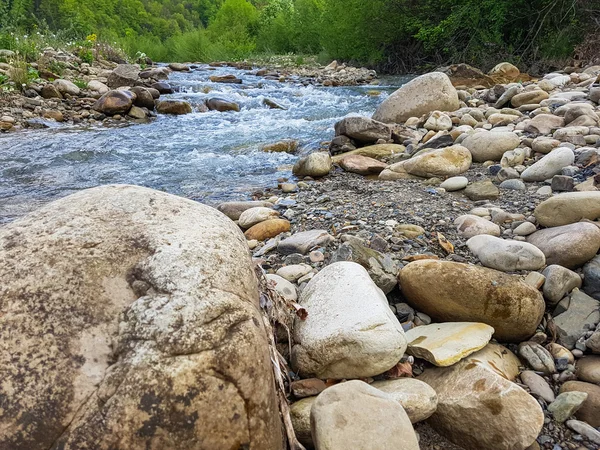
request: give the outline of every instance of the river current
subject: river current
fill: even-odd
[[[146,186],[210,204],[228,200],[247,199],[251,191],[275,185],[279,177],[291,177],[291,166],[299,156],[319,147],[320,142],[332,139],[334,123],[348,114],[371,115],[379,103],[407,79],[403,78],[382,79],[382,86],[334,87],[303,86],[299,81],[281,82],[262,78],[229,67],[213,70],[202,65],[197,71],[172,73],[169,83],[181,90],[177,93],[160,97],[187,100],[194,106],[211,97],[219,97],[238,102],[241,112],[196,112],[182,116],[160,115],[152,122],[122,127],[87,127],[49,123],[49,128],[0,135],[0,223],[8,222],[50,201],[82,189],[105,184],[124,183]],[[300,140],[300,148],[296,155],[261,152],[261,145],[288,138]],[[242,79],[242,84],[222,84],[209,82],[209,75],[233,74]],[[262,103],[266,97],[288,109],[270,109]],[[381,90],[380,96],[369,95],[368,90]]]

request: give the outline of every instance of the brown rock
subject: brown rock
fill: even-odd
[[[41,91],[41,95],[44,99],[48,99],[55,98],[62,99],[63,97],[55,85],[48,83],[43,86]]]
[[[64,118],[63,113],[57,110],[45,110],[43,113],[43,117],[49,119],[55,120],[57,122],[64,122]]]
[[[600,356],[595,356],[591,355],[580,359],[577,361],[576,370],[576,374],[579,380],[600,385]]]
[[[270,144],[266,144],[261,147],[261,151],[270,152],[283,153],[281,152],[290,153],[294,153],[298,149],[299,143],[297,140],[291,139],[286,139]]]
[[[206,101],[206,104],[209,110],[215,110],[221,112],[232,111],[239,112],[240,108],[237,103],[220,98],[211,98]]]
[[[378,174],[388,166],[388,165],[373,158],[359,155],[348,155],[340,160],[339,164],[345,171],[362,175]]]
[[[574,391],[587,393],[589,395],[575,415],[578,419],[586,422],[593,427],[600,427],[600,414],[597,413],[600,411],[600,386],[595,384],[578,381],[568,381],[561,386],[560,393]]]
[[[281,219],[272,219],[257,224],[253,226],[245,232],[245,237],[249,240],[255,239],[261,241],[274,237],[284,232],[290,231],[291,225],[287,220]]]
[[[135,93],[136,97],[134,101],[134,105],[140,107],[144,107],[151,111],[154,110],[155,105],[154,98],[150,90],[143,87],[134,87],[130,90]]]
[[[259,207],[271,207],[274,205],[272,203],[260,201],[240,201],[236,202],[225,202],[218,205],[217,209],[234,221],[238,220],[241,214],[245,211],[252,208]]]
[[[134,92],[123,90],[113,90],[104,94],[96,101],[92,107],[94,110],[107,115],[125,114],[131,107],[136,96]]]
[[[411,262],[400,271],[399,279],[402,292],[411,305],[440,322],[483,322],[495,328],[494,336],[501,341],[520,342],[533,335],[542,317],[545,305],[541,292],[526,284],[517,276],[510,275],[491,269],[465,264],[446,261],[429,260]]]
[[[181,115],[188,114],[192,112],[192,107],[188,102],[175,100],[164,100],[156,102],[156,109],[158,113],[176,115]]]
[[[211,82],[222,83],[226,83],[241,84],[242,80],[233,75],[229,74],[231,75],[215,76],[210,76],[209,78]]]
[[[315,396],[322,392],[327,387],[325,383],[321,380],[316,378],[310,378],[291,382],[291,388],[292,392],[295,397],[300,398]]]
[[[524,105],[529,104],[539,104],[543,100],[549,98],[549,94],[542,90],[538,89],[536,90],[523,92],[516,95],[511,99],[511,103],[513,107],[517,108]]]
[[[244,237],[232,221],[210,207],[189,200],[141,187],[118,185],[85,190],[52,203],[0,229],[0,279],[0,341],[5,351],[0,351],[2,413],[0,417],[0,448],[5,449],[159,449],[211,449],[254,448],[278,450],[282,448],[279,416],[266,333],[262,325],[256,281]]]

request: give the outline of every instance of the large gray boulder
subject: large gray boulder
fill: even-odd
[[[372,118],[377,121],[385,123],[404,123],[409,117],[418,117],[436,110],[443,111],[455,111],[460,107],[458,95],[449,78],[446,74],[439,72],[432,72],[418,77],[401,87],[387,98],[377,109]]]
[[[214,209],[192,201],[142,187],[115,185],[85,190],[55,202],[0,229],[0,365],[2,369],[0,423],[0,448],[17,450],[49,448],[72,449],[224,449],[239,448],[279,450],[282,446],[279,418],[266,333],[259,309],[257,284],[244,237],[233,222]]]
[[[107,79],[107,84],[110,88],[115,89],[119,87],[126,86],[135,86],[139,84],[139,75],[140,71],[139,66],[130,64],[119,64],[110,74]]]

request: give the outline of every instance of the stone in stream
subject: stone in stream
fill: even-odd
[[[334,450],[347,449],[364,450],[385,449],[393,445],[404,450],[420,450],[417,438],[409,418],[401,405],[385,393],[361,381],[355,380],[337,384],[323,391],[316,399],[312,405],[310,418],[313,441],[316,448],[320,450]]]
[[[457,92],[446,74],[439,72],[434,72],[419,76],[402,86],[388,97],[377,109],[373,116],[374,120],[386,123],[404,123],[409,117],[419,117],[435,110],[444,111],[456,111],[460,106]]]
[[[113,90],[104,94],[93,104],[92,109],[101,113],[112,116],[113,115],[126,113],[131,107],[136,97],[136,94],[132,92],[124,90]]]
[[[282,219],[271,219],[258,223],[251,227],[244,233],[247,239],[250,240],[255,239],[259,241],[263,241],[276,236],[282,233],[290,231],[291,225],[289,221]]]
[[[561,173],[561,170],[565,167],[572,165],[574,162],[574,152],[569,148],[561,147],[553,150],[531,166],[526,169],[521,175],[522,179],[527,182],[539,181],[543,181]]]
[[[486,200],[490,200],[497,199],[500,194],[499,189],[489,180],[483,180],[485,181],[480,181],[470,184],[464,191],[464,195],[468,198],[473,201]]]
[[[169,76],[169,70],[164,67],[154,67],[156,68],[151,68],[140,71],[138,75],[140,79],[149,79],[151,78],[155,80],[167,80]]]
[[[258,207],[271,207],[274,205],[268,202],[262,201],[237,201],[233,202],[225,202],[218,205],[216,209],[224,214],[234,221],[238,220],[242,213],[248,209]]]
[[[576,273],[566,268],[559,265],[549,265],[542,273],[546,278],[543,288],[543,293],[548,305],[555,305],[566,295],[576,288],[580,288],[582,284],[581,277]]]
[[[159,92],[159,94],[163,95],[164,94],[171,94],[175,93],[172,87],[169,83],[162,81],[158,81],[160,82],[152,83],[151,88]]]
[[[542,268],[546,265],[546,259],[543,252],[535,246],[526,242],[507,240],[493,236],[483,234],[472,237],[466,242],[469,249],[480,261],[483,266],[506,272],[511,272],[521,270],[538,270]]]
[[[54,85],[60,93],[64,95],[67,94],[73,96],[78,96],[81,91],[79,87],[72,82],[64,79],[58,79],[53,82]]]
[[[475,162],[496,161],[500,161],[505,152],[515,149],[520,143],[519,137],[514,132],[504,132],[480,131],[468,136],[461,144],[471,152],[474,163]]]
[[[228,75],[217,76],[219,75],[210,76],[209,78],[211,82],[220,83],[241,84],[242,84],[242,80],[231,74],[226,74]]]
[[[561,386],[560,391],[561,393],[574,391],[579,392],[584,392],[589,395],[575,414],[578,419],[586,422],[594,427],[600,427],[600,416],[598,412],[600,409],[600,386],[596,384],[579,381],[568,381]]]
[[[362,175],[378,174],[386,168],[387,164],[370,157],[358,155],[346,155],[338,163],[341,168],[348,172],[355,173]]]
[[[128,112],[128,116],[134,119],[145,119],[147,116],[146,112],[144,109],[134,105],[130,108]]]
[[[520,373],[520,377],[523,383],[529,388],[531,393],[533,396],[541,398],[548,403],[555,401],[555,396],[554,392],[545,379],[531,370],[527,370]]]
[[[314,152],[298,160],[294,165],[292,171],[294,175],[299,176],[322,177],[328,174],[332,168],[332,161],[328,152]]]
[[[458,232],[461,237],[468,239],[478,235],[484,235],[482,234],[500,237],[501,233],[500,227],[496,224],[482,217],[471,214],[467,214],[458,217],[454,222]]]
[[[391,139],[392,131],[388,125],[366,117],[352,116],[343,119],[335,124],[335,135],[338,136],[343,135],[362,143],[374,143],[381,139],[386,140],[386,141]]]
[[[438,395],[438,406],[436,412],[428,419],[428,423],[440,434],[455,443],[468,450],[493,449],[504,450],[525,449],[534,442],[542,429],[544,422],[544,415],[540,406],[534,398],[512,381],[518,372],[519,360],[505,348],[495,344],[490,345],[450,367],[426,369],[418,379],[432,386]],[[513,373],[501,369],[505,366],[516,366]]]
[[[483,322],[495,328],[494,336],[499,340],[511,342],[520,342],[533,335],[542,318],[545,304],[541,293],[533,287],[526,284],[517,276],[509,275],[499,271],[472,265],[447,261],[431,260],[422,260],[409,263],[400,271],[399,280],[402,293],[412,306],[441,322]]]
[[[119,87],[128,86],[136,86],[139,82],[139,73],[140,71],[139,66],[135,65],[125,64],[119,64],[110,74],[107,80],[107,84],[111,89],[115,89]]]
[[[576,374],[579,380],[600,385],[600,356],[588,355],[578,360],[576,368]]]
[[[239,226],[244,229],[247,229],[261,222],[272,219],[275,219],[279,217],[279,212],[278,212],[271,208],[265,207],[254,207],[246,210],[240,214],[238,221]]]
[[[402,174],[407,174],[425,178],[455,176],[465,172],[470,168],[472,160],[470,152],[465,148],[459,145],[447,147],[439,149],[425,149],[417,153],[411,158],[391,165],[385,170]]]
[[[479,350],[488,344],[494,332],[492,327],[483,323],[463,322],[448,322],[415,327],[405,333],[408,344],[407,353],[411,355],[425,360],[437,366],[444,367],[452,365],[469,355]]]
[[[600,256],[596,256],[586,264],[583,269],[584,276],[583,285],[583,290],[585,293],[598,300],[600,300]]]
[[[468,184],[468,178],[461,176],[457,176],[455,177],[450,177],[440,184],[440,187],[444,189],[449,192],[460,190],[466,188]]]
[[[171,70],[176,71],[183,71],[188,72],[190,71],[190,67],[188,65],[180,63],[170,63],[168,66]]]
[[[600,191],[589,191],[587,192],[573,192],[556,195],[544,201],[537,206],[534,213],[537,220],[540,225],[546,227],[555,227],[578,222],[583,219],[595,220],[600,218]]]
[[[150,90],[143,87],[136,86],[129,89],[136,94],[136,98],[134,99],[133,104],[139,107],[144,107],[151,111],[154,110],[155,106],[154,98]]]
[[[575,414],[577,410],[581,407],[583,403],[587,398],[588,394],[584,392],[572,391],[564,391],[557,396],[554,402],[553,402],[548,406],[548,410],[557,422],[565,422],[570,417]]]
[[[381,381],[375,381],[372,386],[385,393],[390,397],[402,405],[410,420],[413,424],[424,420],[430,417],[435,411],[437,407],[437,394],[430,386],[423,382],[413,378],[398,378],[394,379]]]
[[[288,255],[296,253],[304,255],[308,253],[312,249],[318,247],[325,247],[335,239],[325,230],[320,230],[316,229],[296,233],[280,242],[277,248],[278,252],[284,255]]]
[[[294,139],[286,139],[272,143],[266,144],[261,147],[261,151],[273,153],[288,153],[292,154],[296,152],[299,146],[299,141]]]
[[[364,246],[360,240],[352,236],[348,236],[348,240],[340,245],[336,251],[332,255],[330,262],[351,261],[359,264],[364,267],[375,284],[386,294],[392,291],[397,285],[397,277],[399,269],[396,263],[389,255],[381,253],[371,248]]]
[[[592,223],[580,222],[567,225],[539,230],[527,237],[527,241],[540,249],[545,254],[547,265],[557,264],[571,269],[576,268],[581,266],[593,258],[597,253],[600,246],[600,229]]]
[[[373,283],[366,270],[358,264],[351,262],[337,262],[327,266],[318,273],[303,290],[299,303],[308,311],[307,320],[296,319],[294,330],[294,340],[296,344],[292,349],[292,367],[303,376],[314,376],[318,378],[333,378],[337,379],[369,377],[381,374],[396,365],[404,353],[407,344],[402,327],[390,309],[386,298],[382,291]]]
[[[268,98],[264,98],[262,102],[264,104],[263,105],[267,106],[271,109],[273,109],[288,110],[285,107]]]
[[[220,98],[214,97],[206,100],[206,105],[209,110],[215,110],[221,112],[232,111],[239,112],[240,108],[238,104],[232,101]]]
[[[574,349],[576,341],[589,330],[594,328],[600,321],[600,302],[575,289],[572,293],[568,308],[566,311],[554,317],[553,321],[556,329],[559,343],[568,349]]]
[[[0,316],[0,340],[11,352],[0,352],[3,373],[0,394],[3,400],[3,412],[0,418],[0,449],[41,448],[99,449],[196,448],[199,442],[212,449],[239,447],[281,449],[282,436],[267,336],[261,317],[256,279],[244,237],[236,225],[219,212],[199,203],[142,187],[111,185],[82,191],[49,204],[35,212],[4,226],[0,231],[0,248],[3,312]],[[39,269],[52,266],[51,272]]]
[[[192,113],[192,108],[190,104],[185,101],[173,100],[162,100],[156,102],[156,108],[157,112],[163,114],[178,115],[182,115]]]

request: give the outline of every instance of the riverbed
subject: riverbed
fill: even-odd
[[[190,72],[173,72],[168,80],[179,92],[163,97],[187,100],[195,107],[213,96],[237,102],[241,112],[196,112],[183,116],[160,115],[151,122],[120,127],[86,127],[48,122],[49,128],[0,135],[0,223],[10,221],[50,201],[82,189],[105,184],[124,183],[146,186],[210,204],[222,201],[248,198],[252,192],[275,184],[278,178],[291,176],[291,166],[299,156],[318,148],[321,142],[331,139],[335,122],[348,114],[370,115],[385,97],[404,82],[406,78],[383,79],[380,86],[326,87],[304,85],[299,79],[282,82],[253,75],[249,72],[228,67],[214,68],[201,66]],[[297,139],[301,145],[296,155],[262,152],[261,146],[283,139]],[[243,80],[242,84],[211,83],[208,76],[232,74]],[[270,99],[287,109],[271,109],[263,104],[263,99]],[[373,90],[381,91],[380,95],[373,95]]]

